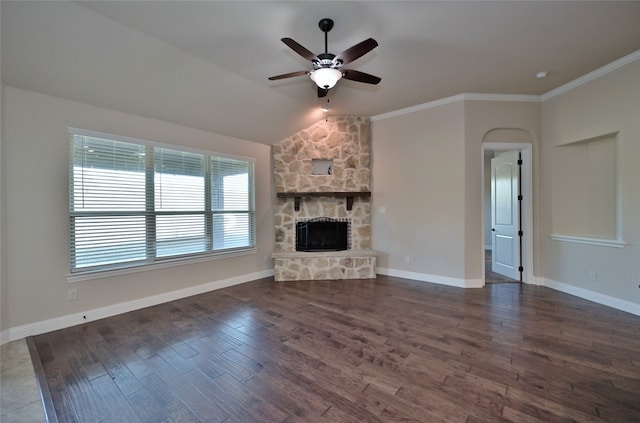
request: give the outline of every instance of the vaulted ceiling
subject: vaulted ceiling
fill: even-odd
[[[310,64],[279,40],[289,36],[316,54],[323,52],[325,39],[317,24],[321,18],[332,18],[336,23],[329,35],[329,52],[336,54],[371,36],[380,46],[347,66],[382,77],[382,82],[377,86],[342,80],[329,92],[330,113],[372,116],[463,93],[520,94],[539,95],[640,49],[640,2],[515,1],[511,2],[297,1],[154,1],[30,2],[1,1],[1,79],[9,85],[270,145],[324,117],[318,107],[327,100],[317,98],[315,84],[306,76],[276,81],[266,80],[269,76],[310,68]],[[548,77],[537,80],[535,73],[548,70]]]

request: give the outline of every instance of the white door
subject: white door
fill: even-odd
[[[519,151],[509,151],[501,154],[491,160],[491,212],[492,234],[492,271],[516,280],[520,280],[520,243],[518,234],[519,230],[519,169],[518,165]]]

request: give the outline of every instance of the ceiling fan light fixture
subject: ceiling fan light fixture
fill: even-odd
[[[310,78],[315,82],[318,87],[326,89],[329,89],[335,86],[336,84],[343,76],[341,71],[337,69],[333,68],[320,68],[315,70],[310,74]]]

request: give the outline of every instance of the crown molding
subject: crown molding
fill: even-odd
[[[413,106],[408,107],[370,117],[370,121],[376,121],[408,114],[462,101],[496,101],[519,102],[541,102],[540,96],[536,95],[501,94],[467,93],[456,95]]]
[[[572,81],[550,91],[541,96],[541,100],[544,102],[556,96],[560,95],[600,77],[625,66],[638,60],[640,60],[640,49],[634,52],[617,60],[599,68]]]
[[[463,93],[464,100],[473,101],[495,101],[518,102],[541,102],[541,96],[537,95],[509,94],[494,94],[472,93]]]
[[[543,102],[566,92],[636,61],[640,59],[640,49],[632,53],[561,86],[541,95],[498,94],[466,93],[456,95],[404,108],[370,117],[370,121],[376,121],[404,115],[461,101],[498,101],[521,102]]]
[[[461,95],[457,95],[436,100],[429,102],[416,105],[377,115],[370,117],[370,121],[376,121],[404,115],[408,114],[453,103],[464,100],[464,94],[459,94]]]

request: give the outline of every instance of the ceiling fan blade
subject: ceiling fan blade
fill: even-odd
[[[321,87],[319,87],[317,88],[318,98],[321,98],[327,96],[329,90]]]
[[[282,38],[281,41],[285,43],[289,47],[301,56],[306,59],[310,61],[318,60],[317,56],[307,49],[292,39],[290,38]]]
[[[355,81],[360,82],[371,84],[377,84],[382,80],[379,77],[366,73],[355,70],[347,69],[343,69],[343,78]]]
[[[367,53],[377,46],[379,44],[372,38],[370,38],[357,44],[337,55],[335,59],[337,60],[341,60],[344,65],[355,60]]]
[[[267,79],[272,80],[277,80],[282,79],[299,76],[306,75],[308,71],[295,71],[297,72],[293,72],[279,75],[270,77]]]

